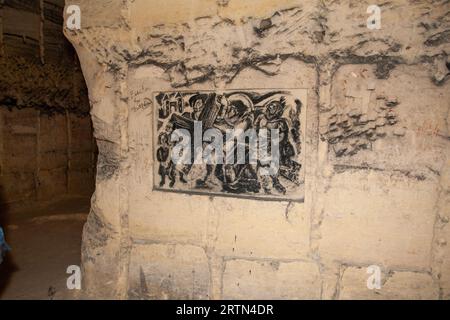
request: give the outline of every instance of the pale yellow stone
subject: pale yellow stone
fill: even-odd
[[[427,181],[419,181],[397,177],[380,172],[361,171],[352,173],[348,172],[335,175],[330,183],[331,187],[325,195],[325,210],[321,228],[320,253],[321,257],[343,262],[348,261],[358,263],[378,263],[383,265],[428,270],[430,266],[430,251],[432,240],[435,217],[434,207],[437,197],[436,185]]]
[[[207,219],[208,215],[212,210],[211,202],[208,197],[200,196],[193,196],[164,192],[153,192],[150,198],[139,201],[134,201],[129,205],[133,213],[129,216],[131,234],[133,238],[179,243],[189,243],[199,245],[206,245]]]
[[[209,272],[208,261],[203,248],[187,245],[181,245],[137,244],[133,246],[131,253],[129,276],[130,281],[128,290],[130,298],[149,299],[191,299],[200,300],[209,298]]]
[[[439,298],[439,288],[430,275],[425,273],[405,272],[394,272],[388,275],[382,273],[380,290],[376,288],[368,289],[367,281],[372,274],[367,272],[366,268],[349,267],[345,269],[340,285],[340,290],[339,299],[344,300],[362,299],[365,300],[401,300],[405,299],[410,300],[427,300]]]
[[[215,247],[216,254],[227,257],[238,257],[287,259],[306,258],[309,251],[310,227],[310,220],[302,203],[247,201],[249,200],[222,198],[214,198],[213,203],[213,209],[219,217]]]
[[[320,275],[317,264],[310,262],[289,262],[263,261],[230,260],[226,264],[223,279],[223,299],[320,299],[321,285]]]

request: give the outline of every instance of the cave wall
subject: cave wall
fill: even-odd
[[[78,52],[92,103],[92,115],[99,152],[96,190],[83,238],[83,282],[86,293],[95,297],[143,299],[251,299],[255,298],[316,299],[450,299],[449,205],[450,201],[449,80],[449,1],[419,1],[399,0],[380,4],[382,11],[382,29],[372,30],[366,27],[368,1],[258,1],[216,0],[178,1],[116,1],[100,2],[67,0],[66,5],[79,4],[82,15],[82,30],[64,30]],[[305,137],[303,144],[305,175],[304,201],[263,201],[256,199],[162,192],[154,189],[154,111],[153,93],[168,90],[219,90],[252,88],[275,89],[299,88],[307,90]],[[377,265],[382,269],[382,288],[368,290],[366,267]]]
[[[5,0],[0,3],[0,172],[0,203],[12,203],[49,200],[57,196],[68,194],[90,196],[94,188],[95,141],[92,136],[92,126],[89,114],[89,104],[87,90],[75,51],[63,34],[63,15],[64,1],[31,1]]]

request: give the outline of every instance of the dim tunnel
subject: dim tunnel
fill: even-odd
[[[0,223],[11,249],[0,266],[0,299],[50,299],[67,298],[66,274],[68,267],[80,265],[80,256],[82,229],[89,212],[90,202],[95,186],[97,149],[93,133],[88,93],[76,52],[63,33],[63,20],[64,0],[28,1],[5,0],[0,2]]]

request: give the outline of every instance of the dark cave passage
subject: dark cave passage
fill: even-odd
[[[82,228],[89,212],[90,202],[95,186],[95,168],[97,149],[93,134],[88,93],[75,50],[63,35],[63,16],[64,0],[45,1],[0,1],[0,199],[0,224],[12,249],[0,266],[0,299],[41,299],[62,298],[66,289],[66,270],[69,265],[79,265]]]

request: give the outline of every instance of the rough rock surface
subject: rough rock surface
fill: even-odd
[[[450,103],[449,76],[449,2],[442,0],[385,2],[382,6],[382,28],[373,31],[366,26],[368,1],[260,1],[257,7],[251,1],[144,1],[69,1],[65,4],[78,4],[82,13],[82,30],[64,30],[76,48],[89,89],[95,133],[100,149],[98,178],[91,216],[84,233],[84,283],[86,291],[97,296],[123,298],[310,298],[325,299],[377,297],[366,285],[365,267],[377,264],[389,278],[380,290],[385,298],[450,298],[449,197],[450,137],[448,128]],[[153,179],[152,92],[175,89],[303,88],[308,90],[306,141],[306,188],[304,202],[281,202],[268,204],[262,201],[152,192]],[[273,294],[260,296],[269,283]],[[189,273],[195,274],[195,281],[188,277]]]

